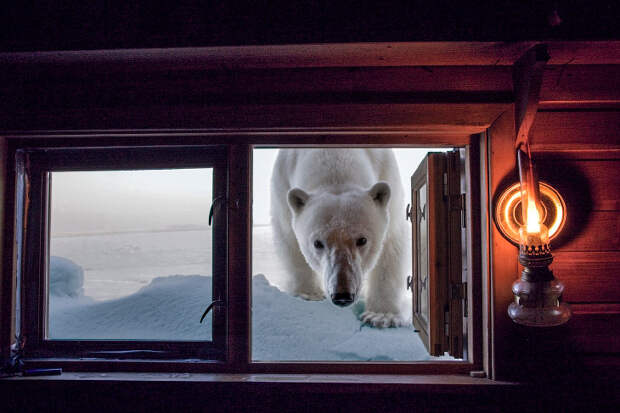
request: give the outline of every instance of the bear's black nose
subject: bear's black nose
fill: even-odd
[[[343,307],[350,305],[354,302],[355,294],[349,293],[336,293],[331,295],[332,302],[336,305]]]

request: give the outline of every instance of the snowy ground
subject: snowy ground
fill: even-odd
[[[253,347],[254,360],[403,361],[430,359],[417,334],[406,328],[381,330],[361,326],[354,313],[336,307],[327,302],[309,302],[290,296],[271,286],[263,275],[257,275],[253,280]],[[205,307],[204,297],[211,294],[211,277],[195,276],[174,276],[157,278],[138,292],[123,298],[105,301],[95,301],[86,297],[78,298],[56,298],[52,300],[50,322],[51,338],[64,339],[101,339],[206,340],[210,338],[211,318],[207,318],[203,324],[198,323],[200,316]]]
[[[55,239],[55,254],[67,257],[81,265],[76,267],[68,263],[52,265],[50,307],[50,338],[78,339],[207,340],[211,338],[211,316],[201,325],[198,320],[211,299],[211,277],[201,275],[210,273],[210,259],[203,249],[211,238],[198,230],[160,233],[135,233],[61,238]],[[271,227],[263,226],[254,229],[253,251],[254,273],[252,299],[252,352],[254,360],[294,360],[411,361],[431,359],[413,328],[376,329],[361,325],[356,315],[362,308],[338,308],[327,301],[308,302],[284,293],[277,288],[285,274],[271,248]],[[174,248],[167,250],[160,248],[171,241]]]

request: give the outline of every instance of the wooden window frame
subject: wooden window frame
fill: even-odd
[[[131,340],[100,339],[96,340],[64,339],[46,339],[47,307],[48,297],[49,217],[50,173],[62,171],[96,171],[213,168],[213,199],[227,196],[227,164],[225,146],[127,146],[113,147],[85,146],[81,147],[65,146],[56,139],[51,142],[54,146],[42,147],[25,146],[15,150],[16,183],[24,190],[16,192],[19,206],[18,213],[22,219],[16,223],[16,231],[22,242],[17,245],[22,258],[16,264],[16,272],[20,272],[21,334],[25,337],[23,353],[25,358],[131,358],[168,359],[197,358],[211,360],[224,360],[226,351],[226,306],[217,305],[213,307],[212,339],[203,341],[145,340],[138,338]],[[220,213],[220,208],[216,206],[213,224],[213,236],[212,285],[214,297],[226,297],[227,244],[226,214]]]
[[[77,136],[53,132],[9,136],[10,157],[13,163],[9,167],[15,169],[15,156],[26,148],[51,148],[61,146],[71,151],[80,151],[92,147],[156,148],[177,145],[188,147],[199,145],[216,145],[225,148],[228,172],[228,254],[227,283],[228,295],[226,352],[220,360],[196,359],[196,354],[183,353],[190,360],[171,357],[142,359],[136,358],[116,359],[109,356],[85,360],[71,355],[71,347],[49,348],[26,359],[29,365],[39,367],[59,366],[70,371],[131,371],[135,372],[164,371],[251,373],[412,374],[461,374],[482,368],[482,342],[481,321],[482,300],[468,300],[470,318],[468,323],[469,351],[468,359],[461,361],[377,362],[362,363],[353,362],[274,362],[254,361],[251,357],[251,246],[252,152],[255,147],[268,146],[316,146],[323,144],[334,146],[430,147],[434,146],[467,147],[467,163],[470,192],[468,198],[468,224],[474,229],[480,218],[469,212],[479,210],[479,182],[474,171],[479,170],[478,134],[436,134],[404,132],[326,131],[317,136],[315,132],[297,131],[293,133],[274,131],[267,136],[263,130],[240,134],[204,131],[182,132],[167,131],[160,133],[137,131],[82,133]],[[474,260],[479,260],[479,235],[472,233],[469,240],[475,252],[469,256]],[[471,282],[470,295],[479,296],[480,283]],[[161,343],[165,350],[174,350],[175,344]],[[112,344],[108,350],[116,350]]]

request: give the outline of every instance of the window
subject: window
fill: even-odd
[[[465,195],[468,191],[464,172],[464,149],[459,149],[448,153],[429,153],[423,160],[411,179],[411,211],[410,215],[413,234],[413,276],[411,282],[413,305],[413,324],[417,329],[429,353],[436,356],[446,353],[461,358],[466,350],[467,328],[462,316],[467,315],[467,228],[466,204]]]
[[[226,217],[225,210],[227,185],[226,152],[221,146],[189,147],[57,148],[30,148],[17,151],[18,181],[22,182],[25,248],[19,268],[22,297],[21,335],[26,338],[25,355],[30,356],[169,358],[187,357],[222,360],[225,352],[226,298]],[[212,309],[201,324],[201,315],[213,303]]]
[[[449,283],[449,270],[453,270],[460,286],[466,277],[461,270],[461,222],[461,193],[467,192],[466,179],[460,189],[459,150],[448,152],[451,148],[340,148],[254,148],[253,153],[252,300],[252,359],[256,361],[429,361],[440,355],[443,360],[463,357],[463,307],[467,304],[455,295],[453,303],[449,299],[449,289],[458,283]],[[341,268],[344,264],[334,264],[334,268],[322,270],[317,268],[322,257],[311,248],[299,251],[306,228],[294,228],[295,236],[288,236],[293,218],[283,200],[292,185],[311,192],[310,196],[318,198],[326,193],[341,194],[332,183],[326,187],[300,172],[299,168],[306,168],[305,173],[343,181],[334,175],[349,176],[341,169],[326,173],[324,169],[330,167],[330,159],[338,159],[340,168],[345,168],[344,163],[373,156],[393,160],[395,177],[386,172],[379,178],[361,178],[368,189],[377,180],[390,180],[391,194],[388,204],[390,239],[382,242],[391,246],[398,239],[400,254],[391,260],[402,260],[401,267],[394,267],[396,274],[389,273],[397,280],[384,280],[384,284],[396,283],[391,289],[395,301],[402,296],[401,306],[404,314],[411,319],[411,289],[416,290],[414,330],[410,323],[392,328],[375,328],[361,321],[371,291],[340,308],[330,302],[327,278],[347,276]],[[359,261],[360,269],[348,272],[363,271],[364,285],[370,288],[383,288],[371,284],[375,270],[364,261],[370,259],[363,251],[374,243],[370,234],[356,234],[364,240],[364,245],[350,248],[342,238],[329,247],[324,239],[318,240],[320,249]],[[429,251],[428,219],[437,230],[447,225],[450,219],[448,212],[451,208],[457,212],[458,224],[455,230],[458,235],[454,240],[444,236],[445,230],[440,230],[442,238],[437,240],[437,231],[432,231],[431,245],[444,247],[442,251],[449,251],[448,246],[453,244],[459,267],[453,269],[448,265],[451,256],[436,256],[435,250]],[[436,198],[428,211],[416,215],[414,233],[407,229],[406,205],[423,208],[427,176],[435,180],[430,187]],[[447,206],[449,198],[444,196],[443,184],[448,158],[452,160],[450,176],[459,188],[451,188],[458,205]],[[433,261],[442,264],[432,273],[430,290],[427,286],[429,252]],[[300,167],[285,172],[294,173],[295,177],[284,176],[281,170],[289,159]],[[419,267],[412,272],[411,244],[418,246],[416,262]],[[412,179],[419,182],[421,174],[425,182],[419,191],[411,192]],[[369,231],[371,226],[357,217],[348,224],[358,225]],[[361,188],[341,192],[362,203],[355,195]],[[330,207],[315,204],[313,211],[318,214]],[[306,263],[316,258],[317,264],[310,269]],[[355,170],[355,176],[363,176],[369,171]],[[413,275],[413,283],[407,287],[407,275]],[[426,164],[433,162],[434,169],[427,171]],[[353,176],[347,179],[351,184],[358,185]],[[311,275],[316,282],[311,285],[306,281]],[[443,326],[444,321],[453,323],[448,329]],[[321,221],[329,232],[330,222]],[[409,197],[417,194],[419,199],[413,202]],[[323,229],[314,227],[312,231],[320,233]],[[330,216],[335,217],[338,210],[332,210]],[[429,336],[429,324],[434,333]],[[379,261],[374,267],[385,265]],[[436,339],[443,344],[437,347]]]
[[[17,267],[21,334],[26,338],[25,354],[31,362],[48,366],[65,363],[82,368],[93,368],[103,362],[121,369],[153,369],[152,360],[161,360],[165,370],[189,371],[266,372],[347,372],[381,373],[432,372],[467,372],[475,365],[465,342],[473,340],[471,322],[462,322],[466,307],[461,314],[462,341],[457,345],[465,354],[446,348],[434,353],[419,325],[381,330],[363,326],[351,308],[340,309],[325,301],[327,311],[347,313],[350,329],[372,337],[382,351],[376,354],[352,352],[352,341],[343,340],[331,348],[333,358],[325,357],[325,350],[309,354],[282,339],[276,320],[257,317],[257,309],[270,303],[261,299],[260,292],[274,293],[282,300],[300,300],[275,289],[280,264],[269,248],[268,192],[271,169],[263,162],[270,157],[272,163],[283,137],[290,141],[290,135],[267,137],[261,133],[237,136],[215,134],[177,138],[174,146],[140,135],[109,145],[114,139],[96,141],[80,138],[72,142],[55,138],[15,141],[18,225],[16,235],[19,245]],[[457,152],[461,163],[475,162],[469,154],[470,141],[460,138],[437,149],[394,147],[395,153],[412,155],[401,166],[404,202],[398,216],[410,240],[415,239],[412,224],[406,220],[412,177],[429,152],[444,156]],[[167,314],[169,294],[161,295],[162,289],[177,287],[176,292],[187,291],[188,298],[183,302],[183,293],[177,294],[178,323],[173,327],[163,322],[152,328],[140,324],[141,311],[167,322],[175,319],[177,314]],[[154,210],[134,215],[118,200],[108,208],[103,194],[92,195],[92,188],[105,180],[108,195],[128,197],[122,202],[144,209],[150,204]],[[104,303],[122,304],[126,318],[119,325],[106,324],[107,329],[97,327],[112,311]],[[352,142],[337,133],[331,137],[344,148],[356,149],[364,135]],[[80,300],[99,309],[97,313],[76,313]],[[393,138],[368,137],[371,144],[385,147]],[[175,219],[163,221],[156,217],[169,205]],[[316,140],[312,134],[297,133],[294,138],[307,143]],[[461,175],[463,192],[470,188],[470,178]],[[188,318],[199,332],[184,330]],[[73,317],[72,331],[61,321]],[[77,277],[53,278],[63,271]],[[207,307],[212,307],[201,325],[200,318]],[[205,248],[199,247],[193,237],[204,240]],[[208,227],[209,209],[213,211],[212,227]],[[471,306],[471,301],[460,300],[458,306]],[[181,260],[170,260],[171,255],[181,253]],[[403,278],[402,288],[410,296],[407,283]],[[142,300],[153,304],[131,307]],[[140,178],[139,188],[132,186],[132,180]],[[211,274],[210,289],[203,282]],[[276,351],[289,351],[281,358]],[[203,266],[193,266],[193,257]],[[109,230],[98,225],[111,223]],[[66,252],[77,247],[79,254]],[[148,267],[148,274],[136,273]],[[79,219],[74,210],[86,215]],[[202,291],[193,281],[201,281]],[[413,339],[414,349],[406,349]],[[470,220],[458,212],[459,219]],[[413,145],[424,141],[417,137]],[[127,213],[119,217],[117,209]]]

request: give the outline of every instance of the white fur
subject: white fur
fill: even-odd
[[[406,289],[406,270],[410,257],[409,225],[406,220],[403,190],[395,157],[391,149],[281,149],[275,164],[271,184],[271,211],[276,247],[289,275],[287,291],[308,300],[320,300],[335,293],[348,292],[364,296],[366,310],[361,317],[362,322],[378,327],[401,326],[409,323],[411,311],[410,295]],[[363,237],[368,240],[364,246],[356,245],[356,241]],[[317,248],[313,243],[319,239],[325,248]]]

